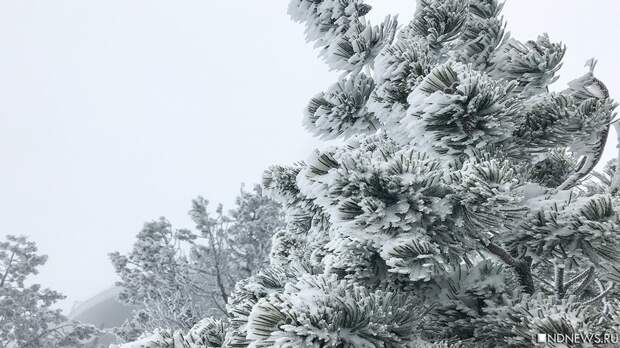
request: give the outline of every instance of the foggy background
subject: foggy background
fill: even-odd
[[[258,183],[266,166],[304,160],[318,143],[301,126],[302,110],[311,96],[327,87],[337,79],[316,56],[317,52],[304,42],[302,26],[291,22],[286,13],[288,0],[198,0],[176,1],[148,0],[0,0],[0,239],[7,234],[23,234],[31,238],[50,259],[37,280],[69,296],[61,305],[67,311],[75,301],[82,301],[109,287],[117,280],[106,253],[130,250],[134,237],[145,221],[165,216],[177,227],[193,227],[187,216],[192,197],[201,195],[230,209],[242,183]],[[614,0],[509,0],[503,12],[513,36],[524,41],[547,31],[553,41],[562,41],[569,46],[557,88],[562,89],[569,80],[585,73],[584,62],[592,56],[600,59],[595,74],[607,84],[613,97],[620,99],[620,81],[615,64],[620,60],[619,30],[620,4]],[[373,0],[370,18],[377,22],[389,13],[398,13],[402,24],[412,17],[416,0]],[[605,161],[615,155],[615,133],[611,133]]]

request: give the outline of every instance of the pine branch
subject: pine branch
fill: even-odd
[[[605,299],[602,299],[603,305],[603,309],[599,318],[597,322],[601,324],[610,313],[613,309],[607,298],[603,298]],[[600,279],[597,279],[596,282],[600,292],[604,292],[605,288]],[[612,281],[611,285],[615,284]]]
[[[566,179],[561,185],[556,188],[556,192],[571,189],[581,183],[583,178],[590,174],[592,170],[600,160],[600,156],[595,158],[591,155],[585,155],[579,162],[577,167],[577,171]]]
[[[594,267],[590,267],[585,277],[577,287],[574,292],[575,295],[578,295],[582,293],[594,280]]]
[[[594,267],[589,267],[588,269],[577,275],[569,280],[565,283],[564,284],[564,289],[567,289],[572,285],[577,282],[590,273],[594,272]]]
[[[526,256],[516,259],[510,255],[507,251],[498,245],[491,242],[487,244],[483,243],[489,252],[498,257],[516,272],[518,278],[526,293],[531,294],[535,293],[535,288],[533,280],[532,271],[531,273],[532,257]]]
[[[602,299],[613,289],[614,285],[612,282],[608,287],[608,288],[602,291],[601,292],[600,294],[593,298],[581,304],[586,305],[584,306],[590,305]]]

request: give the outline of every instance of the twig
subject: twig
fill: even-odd
[[[564,265],[562,264],[556,264],[555,267],[555,290],[557,295],[560,299],[564,297],[565,293],[564,280]]]
[[[594,267],[589,267],[589,268],[569,280],[565,283],[564,284],[564,289],[566,289],[587,275],[587,274],[595,272],[594,271]]]
[[[600,300],[605,297],[614,286],[614,285],[615,284],[611,283],[608,288],[603,291],[598,295],[590,300],[583,302],[583,305],[589,305],[594,303]]]

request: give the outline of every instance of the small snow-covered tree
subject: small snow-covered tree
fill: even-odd
[[[196,226],[196,231],[184,229],[175,230],[165,218],[145,224],[137,236],[132,250],[127,256],[116,252],[109,255],[121,280],[117,285],[121,287],[120,301],[137,307],[132,318],[115,331],[123,340],[133,340],[145,333],[161,328],[188,330],[206,316],[222,317],[227,314],[225,308],[229,295],[237,281],[251,276],[268,264],[271,235],[283,225],[280,205],[264,195],[260,186],[255,186],[251,193],[242,188],[236,200],[235,208],[226,214],[220,204],[214,213],[209,212],[209,201],[200,197],[194,200],[189,214]]]
[[[234,273],[239,275],[240,279],[244,279],[255,274],[269,265],[269,256],[271,249],[271,238],[274,233],[282,228],[284,216],[280,205],[276,203],[266,195],[260,185],[255,185],[250,192],[242,188],[236,199],[234,209],[229,212],[232,223],[229,227],[227,232],[230,250],[230,257]]]
[[[122,255],[117,252],[110,254],[112,261],[117,273],[122,280],[116,284],[122,288],[119,299],[124,303],[138,307],[133,318],[117,331],[118,335],[126,339],[133,339],[137,337],[145,330],[152,330],[158,327],[188,328],[194,325],[202,315],[214,314],[208,312],[210,307],[204,308],[209,305],[201,300],[201,288],[196,288],[196,281],[190,267],[190,262],[186,256],[186,251],[196,237],[193,233],[187,230],[174,230],[169,222],[163,218],[156,221],[146,223],[143,228],[138,234],[132,250],[128,255]]]
[[[38,348],[42,347],[51,348],[74,348],[81,347],[96,337],[100,333],[95,327],[68,320],[59,309],[52,308],[57,302],[65,297],[58,292],[45,288],[38,284],[30,284],[30,278],[38,273],[38,268],[46,263],[47,257],[39,254],[35,243],[22,236],[16,236],[8,235],[5,241],[0,241],[0,348]]]
[[[555,82],[566,48],[545,35],[523,43],[509,36],[501,13],[503,4],[495,0],[419,0],[414,19],[399,28],[392,16],[376,26],[363,17],[372,9],[360,0],[290,0],[289,12],[293,19],[305,25],[307,40],[314,43],[329,67],[342,73],[338,82],[310,100],[303,123],[315,136],[342,139],[346,144],[315,151],[307,161],[290,166],[274,166],[265,173],[264,188],[286,208],[287,227],[273,236],[270,268],[238,283],[228,300],[229,321],[223,325],[208,323],[195,327],[218,339],[204,345],[180,332],[163,331],[140,343],[147,347],[363,347],[531,347],[537,334],[598,334],[620,330],[618,317],[620,269],[620,174],[594,172],[603,152],[616,107],[603,83],[593,76],[595,60],[588,61],[589,72],[555,93],[548,87]]]

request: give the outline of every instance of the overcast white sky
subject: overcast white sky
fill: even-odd
[[[106,254],[113,250],[128,251],[143,222],[165,215],[178,227],[191,227],[186,215],[192,198],[199,194],[229,207],[242,182],[257,183],[267,165],[303,160],[317,143],[301,128],[301,111],[310,97],[336,80],[336,74],[328,72],[309,45],[304,43],[301,26],[291,22],[285,14],[288,0],[191,0],[183,1],[141,0],[2,0],[0,8],[0,239],[7,234],[25,234],[38,243],[41,251],[50,257],[39,278],[44,284],[69,295],[63,306],[67,310],[74,301],[84,300],[113,284],[115,276]],[[569,45],[560,85],[585,72],[582,64],[593,55],[600,59],[596,74],[606,82],[613,96],[619,99],[620,83],[616,65],[620,59],[619,30],[620,6],[616,0],[511,0],[503,11],[512,34],[519,39],[531,39],[544,32]],[[415,0],[374,0],[372,17],[378,19],[389,13],[399,13],[402,23],[412,17]]]

